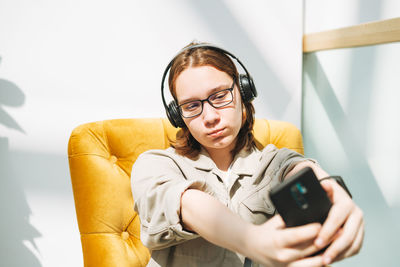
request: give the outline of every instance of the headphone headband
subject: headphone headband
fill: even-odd
[[[184,52],[188,50],[199,48],[204,48],[214,50],[221,53],[228,55],[232,58],[236,60],[243,69],[245,71],[245,75],[239,75],[239,87],[243,103],[244,102],[248,102],[252,100],[257,96],[257,92],[252,79],[249,73],[241,61],[234,55],[228,51],[217,46],[209,44],[195,44],[184,48],[177,53],[172,59],[167,66],[163,74],[161,84],[161,91],[162,101],[166,111],[167,116],[174,127],[182,127],[185,125],[179,111],[178,104],[174,101],[167,105],[164,94],[164,84],[166,76],[170,69],[176,58]]]

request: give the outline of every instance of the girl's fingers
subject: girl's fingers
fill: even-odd
[[[306,257],[318,251],[318,249],[315,245],[314,246],[312,241],[310,241],[297,246],[293,248],[283,248],[279,250],[276,251],[274,258],[277,262],[284,263],[289,263]]]
[[[322,257],[323,256],[319,255],[317,256],[306,258],[301,259],[293,262],[286,266],[289,267],[320,267],[324,266]]]
[[[315,242],[315,244],[321,248],[327,245],[329,240],[332,240],[335,235],[345,222],[348,218],[355,206],[353,202],[346,193],[339,185],[335,184],[330,184],[322,182],[324,188],[331,197],[333,204],[326,220],[322,226],[321,230]]]
[[[268,225],[273,228],[276,229],[283,229],[285,226],[285,224],[282,218],[278,213],[277,215],[275,215],[268,221]]]
[[[322,226],[318,223],[314,223],[296,227],[284,228],[284,223],[281,217],[278,215],[271,218],[268,222],[268,227],[272,227],[279,232],[271,238],[273,242],[276,249],[275,257],[278,262],[290,262],[295,260],[309,255],[319,250],[314,244],[314,240],[318,234]]]
[[[316,238],[318,234],[321,229],[321,225],[318,223],[310,223],[312,224],[302,225],[304,226],[293,227],[287,228],[281,231],[281,245],[284,247],[290,247],[298,245],[308,241],[312,241]]]
[[[346,255],[345,253],[345,257],[348,257],[359,253],[360,250],[363,242],[364,236],[364,222],[362,222],[362,224],[357,234],[356,238],[353,243],[350,249]]]
[[[348,249],[352,247],[358,236],[359,231],[363,229],[363,222],[362,218],[363,218],[362,212],[359,208],[355,208],[351,214],[343,227],[343,231],[340,236],[336,238],[324,253],[323,257],[325,263],[329,263],[336,258],[342,253],[350,250]]]
[[[345,258],[352,256],[356,254],[360,251],[361,247],[364,237],[364,223],[362,223],[362,227],[358,230],[356,237],[350,248],[344,251],[337,256],[334,260],[334,261],[338,261]]]
[[[301,244],[288,249],[288,253],[291,257],[289,258],[292,260],[296,260],[296,259],[308,257],[313,254],[320,250],[320,248],[316,247],[311,240],[310,242],[305,242]]]

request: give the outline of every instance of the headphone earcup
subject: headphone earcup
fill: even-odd
[[[185,126],[185,124],[183,120],[179,111],[179,109],[175,101],[171,101],[168,106],[168,109],[166,110],[167,116],[172,125],[176,128]]]
[[[252,78],[244,74],[240,74],[239,77],[239,88],[242,99],[243,102],[246,103],[252,101],[257,95],[257,91],[253,82]]]

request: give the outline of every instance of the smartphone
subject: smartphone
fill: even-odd
[[[298,226],[314,222],[318,222],[322,224],[325,220],[332,205],[330,200],[313,171],[311,167],[305,167],[294,175],[286,179],[280,184],[271,189],[269,196],[272,202],[284,221],[287,227],[291,227]]]

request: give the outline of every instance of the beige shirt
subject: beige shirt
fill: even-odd
[[[256,224],[260,224],[266,221],[274,215],[275,209],[268,196],[271,188],[282,181],[285,176],[298,162],[306,160],[302,155],[288,149],[278,149],[272,144],[267,146],[261,151],[255,149],[250,152],[243,150],[234,158],[229,175],[225,181],[221,178],[224,174],[218,169],[205,150],[202,150],[198,157],[194,160],[178,155],[172,147],[165,150],[151,150],[141,154],[134,164],[132,171],[132,190],[135,203],[135,210],[139,213],[141,224],[141,239],[144,245],[152,251],[152,258],[147,266],[205,266],[209,267],[216,266],[243,266],[244,257],[236,253],[210,243],[197,234],[184,230],[180,218],[180,199],[183,192],[189,188],[195,188],[203,191],[215,197],[231,210],[247,221]],[[258,265],[253,263],[253,267]]]

